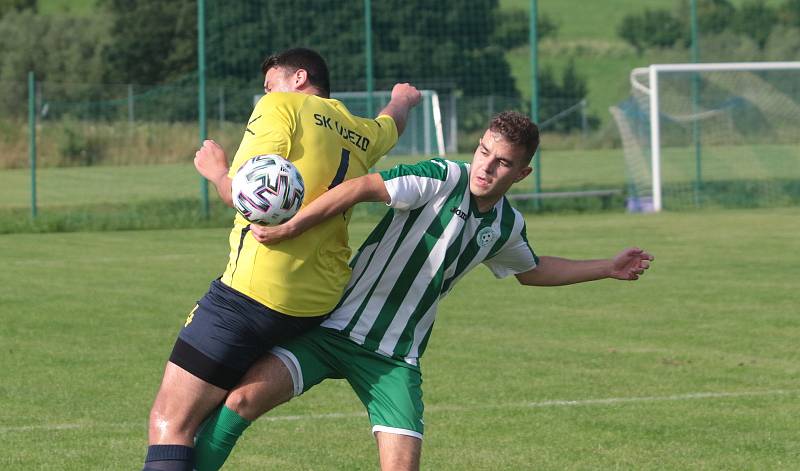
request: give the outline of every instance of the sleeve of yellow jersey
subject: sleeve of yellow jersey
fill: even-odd
[[[367,166],[372,168],[378,160],[389,152],[396,144],[399,138],[397,128],[394,119],[387,115],[381,115],[373,120],[375,129],[376,140],[369,156],[368,157],[369,161]]]
[[[229,175],[232,179],[238,170],[245,161],[257,155],[274,154],[284,157],[288,156],[291,149],[291,138],[296,127],[296,116],[295,109],[302,101],[303,97],[297,94],[275,92],[268,94],[261,98],[255,107],[250,117],[241,142],[229,170]]]

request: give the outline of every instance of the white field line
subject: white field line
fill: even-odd
[[[626,397],[576,400],[556,400],[495,404],[460,406],[450,406],[446,405],[426,407],[426,413],[451,412],[464,412],[494,409],[514,409],[614,405],[621,404],[695,400],[706,399],[717,399],[800,394],[800,390],[767,390],[763,391],[719,392],[708,392],[663,396]],[[0,426],[0,434],[36,431],[56,431],[87,428],[146,428],[147,424],[143,421],[139,423],[96,423],[92,422],[65,424],[47,424],[16,426]],[[259,422],[272,422],[350,418],[365,417],[366,412],[353,412],[349,413],[338,413],[274,416],[260,417]]]

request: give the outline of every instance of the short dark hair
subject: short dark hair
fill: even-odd
[[[540,143],[539,130],[537,126],[526,116],[518,112],[512,111],[504,111],[493,117],[489,125],[489,130],[497,132],[501,135],[513,145],[521,147],[525,149],[527,160],[529,164]]]
[[[308,74],[308,79],[310,84],[319,90],[321,96],[327,99],[330,95],[330,80],[328,68],[326,62],[320,54],[313,50],[305,48],[292,48],[277,54],[270,55],[262,64],[262,71],[265,75],[268,70],[276,67],[285,68],[291,73],[303,68]]]

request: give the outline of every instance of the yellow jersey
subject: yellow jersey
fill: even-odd
[[[231,179],[245,161],[257,155],[276,154],[288,159],[296,166],[303,178],[305,186],[304,207],[327,190],[347,179],[365,175],[374,164],[396,144],[398,137],[397,128],[392,118],[384,115],[374,119],[354,117],[340,101],[301,93],[271,92],[260,99],[253,111],[229,172]],[[351,215],[349,211],[340,217],[334,217],[297,237],[271,246],[260,244],[249,233],[249,223],[240,214],[236,215],[231,233],[229,263],[220,281],[276,311],[293,316],[317,316],[326,314],[337,304],[350,277],[351,271],[348,265],[351,253],[348,243],[347,225]]]

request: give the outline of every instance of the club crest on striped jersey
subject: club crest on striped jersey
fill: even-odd
[[[476,236],[476,241],[479,247],[483,247],[491,243],[496,240],[499,235],[492,227],[485,227],[479,231]]]

